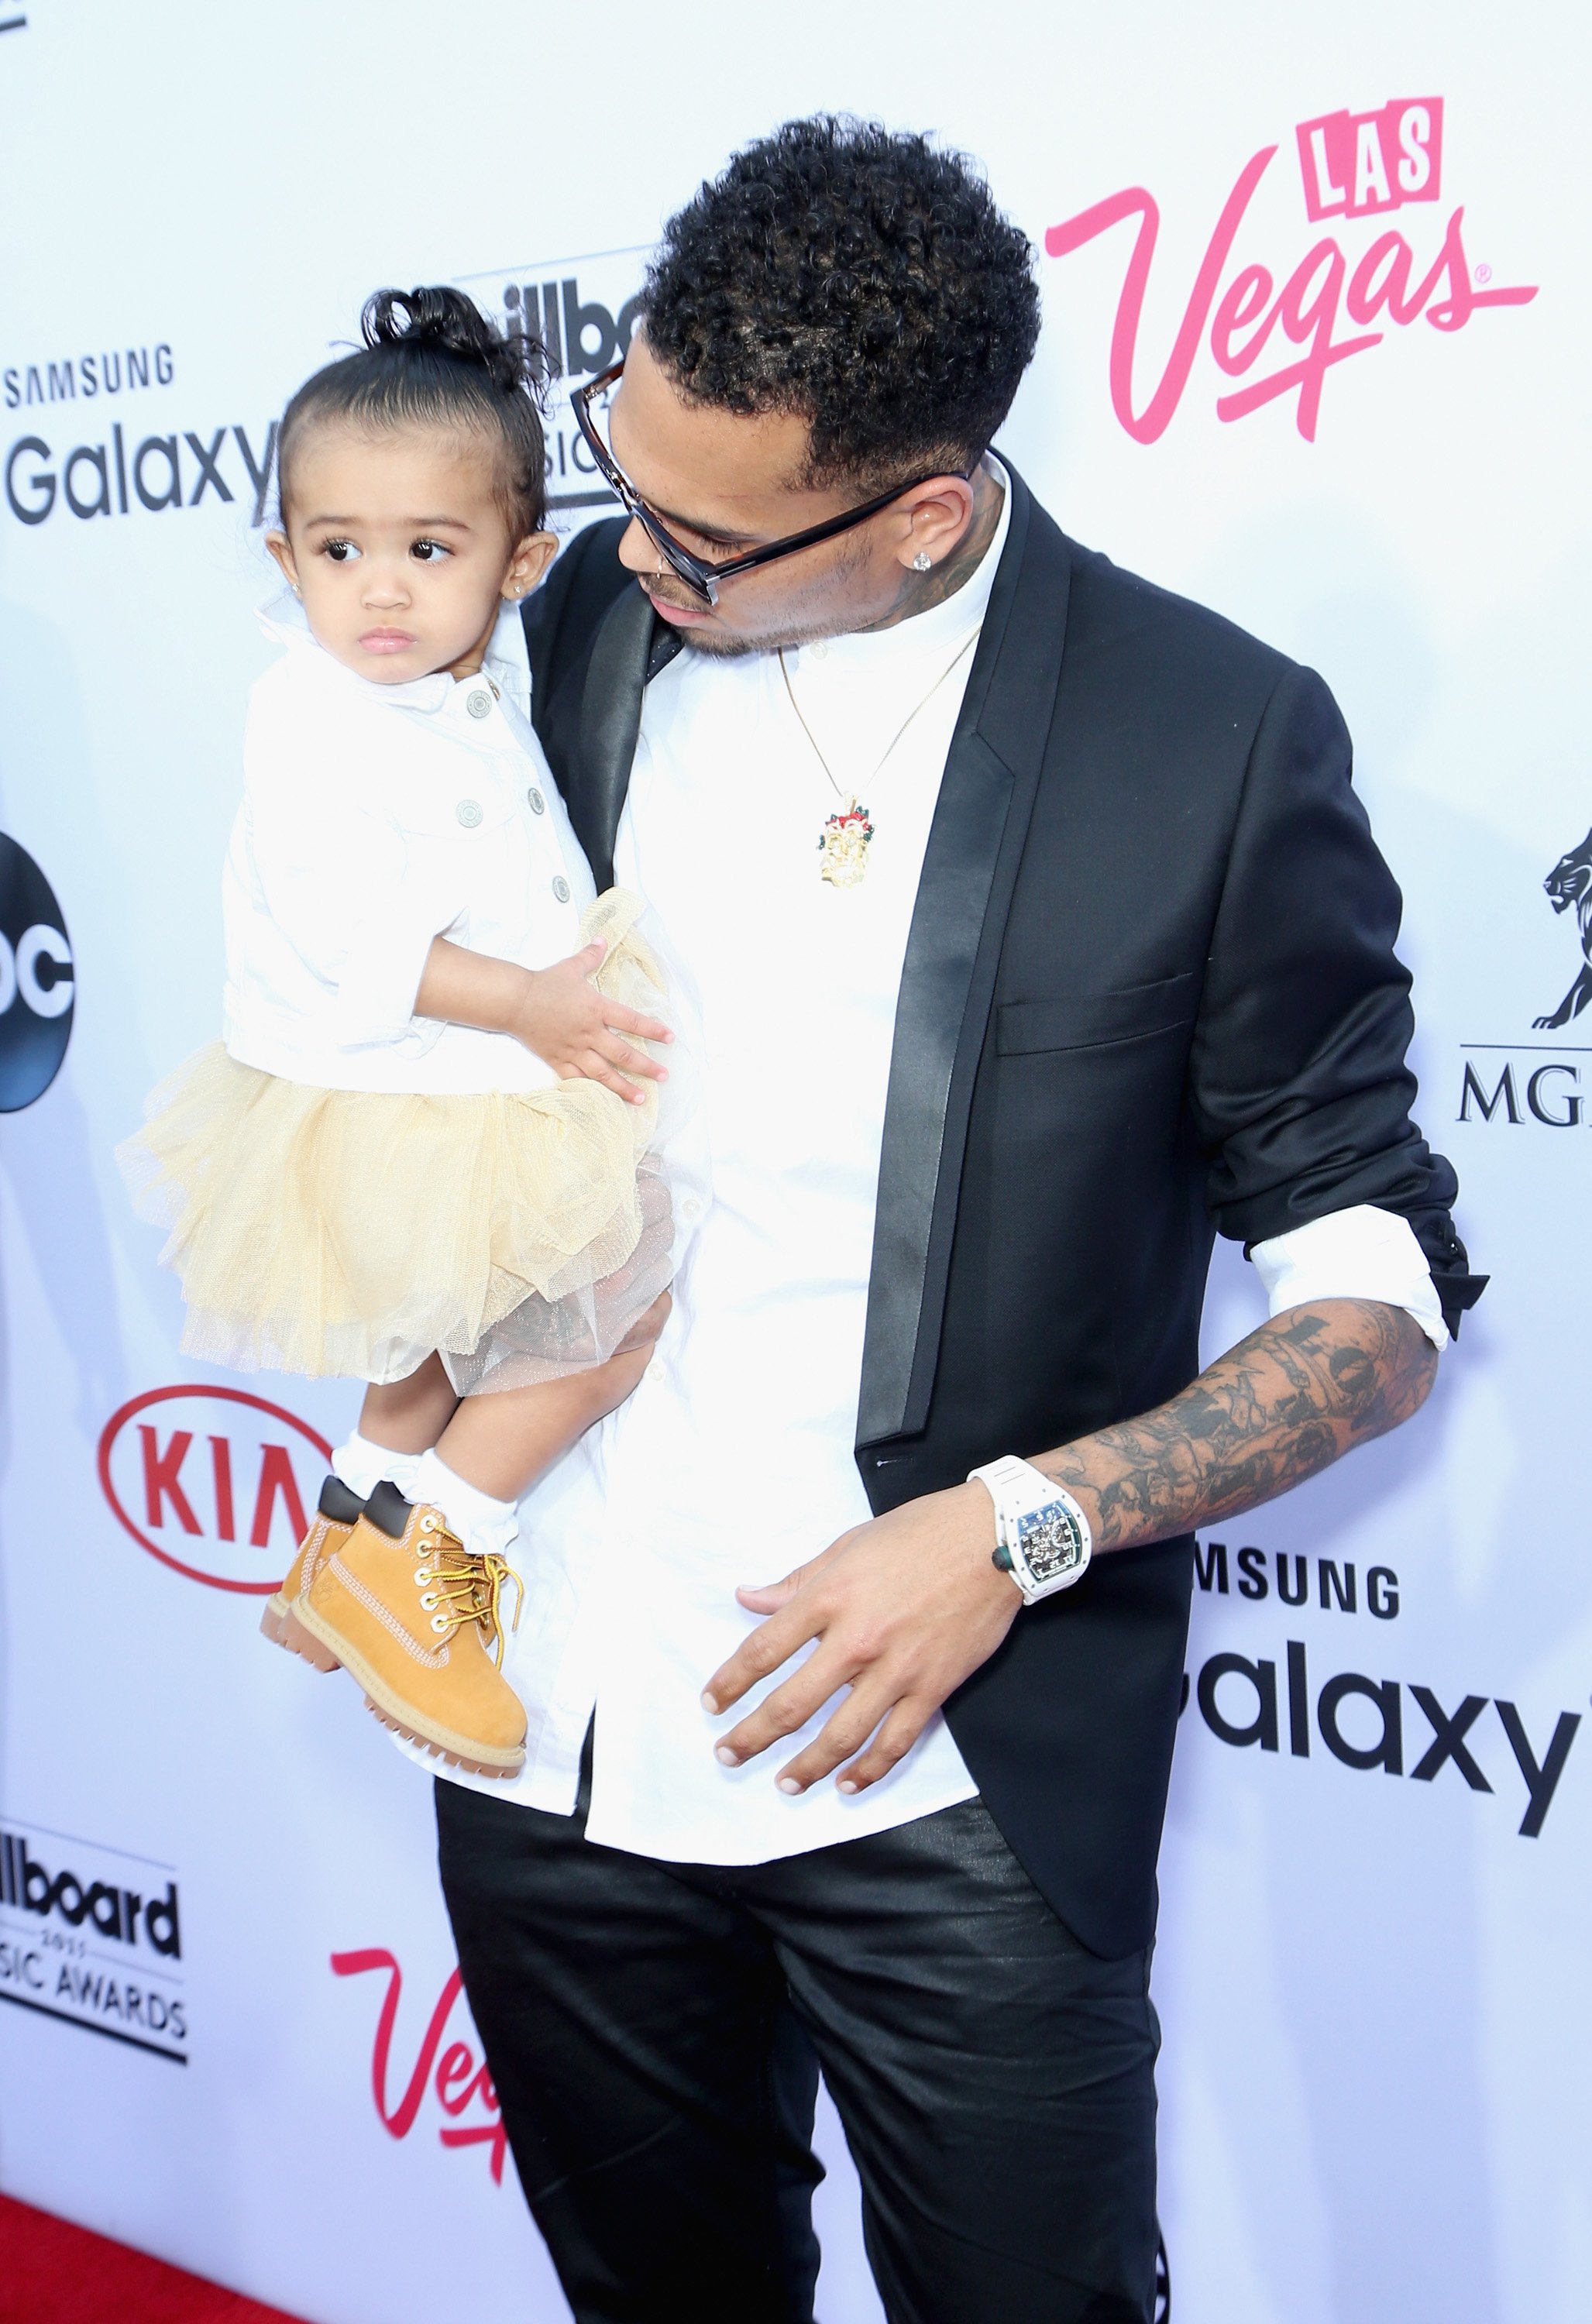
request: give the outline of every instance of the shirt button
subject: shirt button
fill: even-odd
[[[552,883],[553,892],[557,900],[561,904],[566,904],[570,900],[571,890],[568,882],[561,874],[555,877]]]
[[[682,1215],[688,1222],[695,1221],[701,1215],[701,1204],[695,1198],[687,1198],[682,1204]]]
[[[827,658],[828,646],[821,640],[812,643],[808,650],[814,659],[822,660]]]
[[[476,800],[466,798],[459,801],[456,808],[456,821],[466,829],[477,827],[483,821],[483,808]]]
[[[492,708],[492,695],[487,689],[478,687],[471,692],[466,698],[466,708],[471,716],[478,720],[488,716]]]
[[[539,816],[545,812],[546,803],[544,797],[539,788],[533,786],[527,792],[528,802],[533,813]]]

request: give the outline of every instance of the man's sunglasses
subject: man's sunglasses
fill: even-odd
[[[973,471],[931,470],[813,527],[720,562],[704,559],[686,548],[654,514],[620,467],[593,418],[593,403],[617,385],[625,367],[621,360],[575,392],[571,400],[576,421],[598,470],[629,515],[640,524],[663,560],[699,601],[710,608],[716,605],[722,582],[835,537],[857,526],[935,475],[953,473],[968,482]]]

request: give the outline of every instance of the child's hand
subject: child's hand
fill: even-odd
[[[601,938],[574,955],[544,971],[526,973],[526,991],[507,1029],[565,1078],[594,1078],[632,1103],[645,1103],[646,1096],[626,1074],[667,1080],[667,1070],[622,1038],[625,1034],[663,1044],[673,1040],[667,1025],[603,995],[589,980],[603,957],[607,944]]]

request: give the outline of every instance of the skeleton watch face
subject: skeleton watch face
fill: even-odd
[[[1054,1501],[1017,1519],[1017,1533],[1020,1551],[1035,1586],[1041,1586],[1072,1572],[1083,1559],[1083,1539],[1079,1525],[1064,1503]]]

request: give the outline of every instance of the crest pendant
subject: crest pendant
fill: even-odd
[[[862,882],[867,868],[867,851],[874,831],[868,809],[854,798],[849,798],[845,807],[826,818],[819,841],[821,880],[840,888],[852,888]]]

